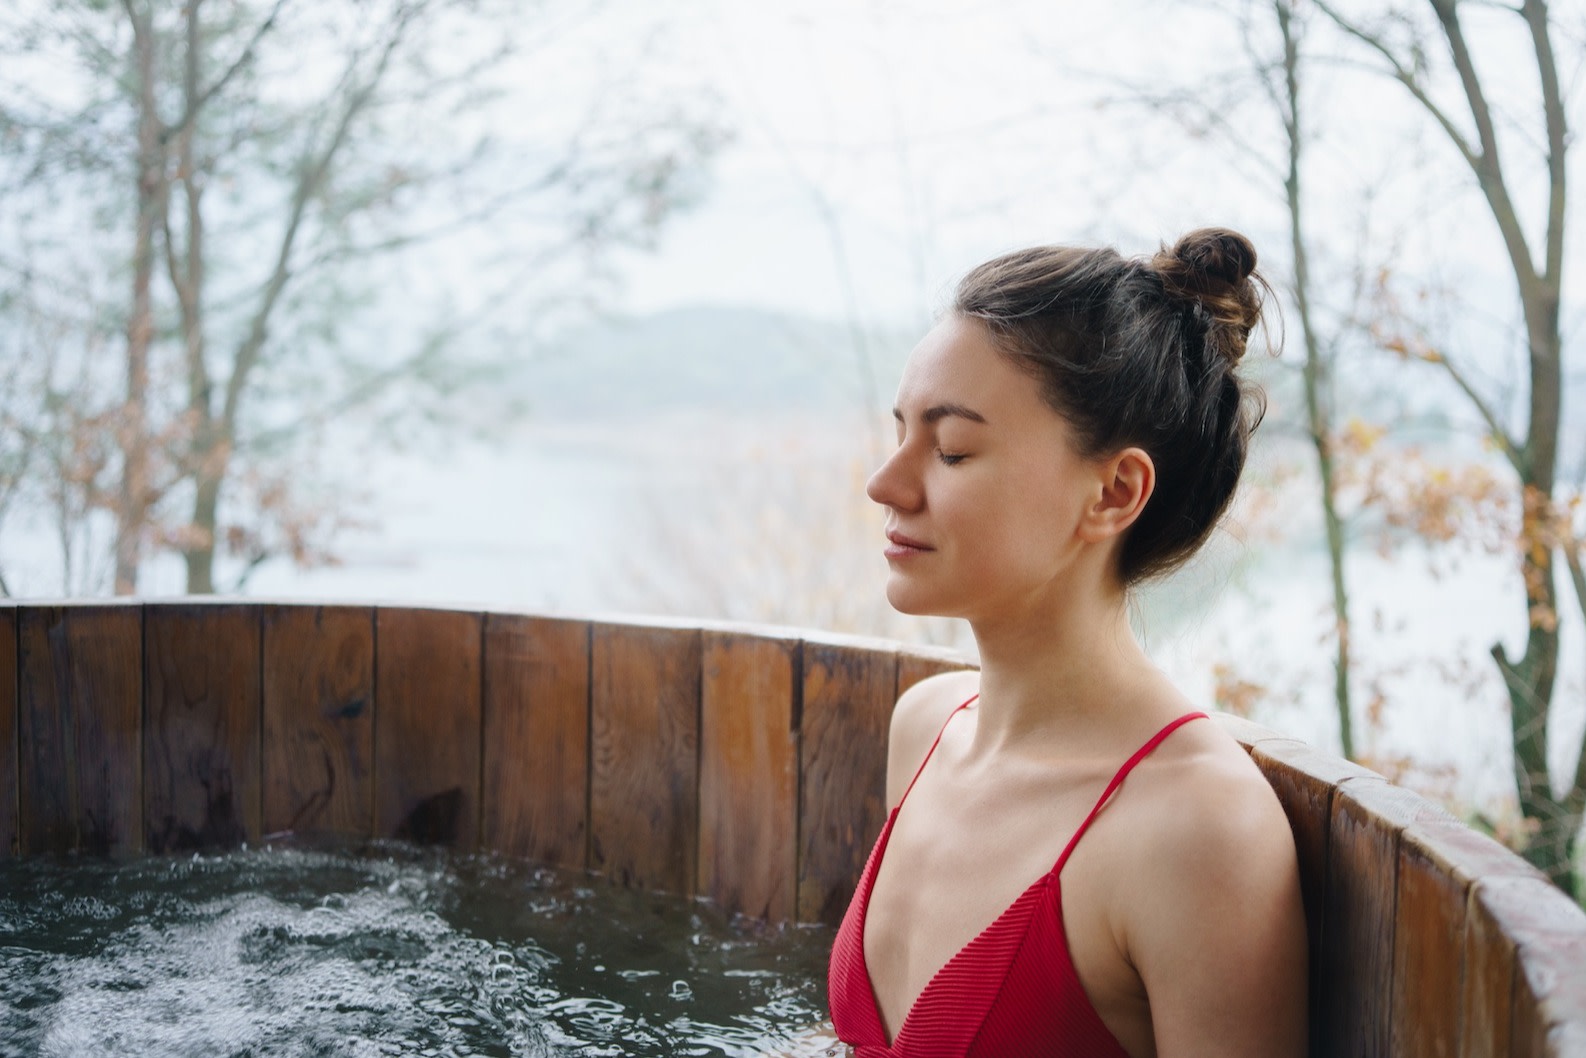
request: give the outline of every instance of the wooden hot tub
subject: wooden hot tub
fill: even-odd
[[[280,834],[402,838],[500,852],[597,872],[623,884],[707,897],[728,909],[774,920],[837,921],[883,819],[884,744],[891,702],[912,681],[966,664],[952,656],[880,641],[740,626],[572,618],[434,608],[179,600],[168,602],[10,603],[0,607],[0,855],[83,852],[122,855],[255,843]],[[1233,717],[1218,718],[1248,748],[1286,806],[1299,848],[1311,936],[1313,1056],[1586,1057],[1586,914],[1520,859],[1432,804],[1368,771]]]

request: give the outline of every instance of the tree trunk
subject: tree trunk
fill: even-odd
[[[188,594],[211,594],[215,591],[213,570],[216,551],[216,532],[218,505],[225,468],[223,464],[211,470],[208,466],[198,478],[192,525],[200,534],[199,539],[183,550],[187,571],[186,590]]]
[[[154,333],[152,283],[155,264],[155,235],[162,223],[166,186],[166,157],[155,97],[156,55],[152,27],[140,20],[129,6],[133,29],[133,68],[138,79],[139,118],[136,175],[136,224],[132,258],[132,290],[127,326],[126,393],[117,438],[122,457],[122,473],[115,509],[116,521],[114,591],[120,596],[135,592],[148,514],[150,487],[150,453],[148,419],[149,356]]]
[[[1354,759],[1349,678],[1351,669],[1349,601],[1345,576],[1345,546],[1343,525],[1336,506],[1336,484],[1332,450],[1333,425],[1325,397],[1328,370],[1322,355],[1311,308],[1307,244],[1304,237],[1301,185],[1301,160],[1304,143],[1300,117],[1298,41],[1293,32],[1290,0],[1275,0],[1274,7],[1284,46],[1284,122],[1288,149],[1285,188],[1290,227],[1295,300],[1305,349],[1303,379],[1309,436],[1316,453],[1321,505],[1328,551],[1335,635],[1334,696],[1343,756]]]

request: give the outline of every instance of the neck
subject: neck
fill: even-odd
[[[1154,667],[1139,644],[1128,621],[1126,594],[1119,588],[1091,593],[1085,598],[1065,593],[1060,604],[1014,617],[971,621],[981,660],[980,698],[973,753],[992,755],[1023,745],[1063,745],[1065,752],[1083,752],[1088,746],[1107,753],[1122,734],[1132,734],[1142,711],[1165,701],[1166,678]]]

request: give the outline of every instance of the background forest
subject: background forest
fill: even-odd
[[[1240,0],[1059,5],[1008,0],[814,0],[785,3],[483,0],[18,0],[0,14],[0,589],[10,596],[203,593],[464,602],[503,608],[644,611],[789,623],[971,646],[961,626],[900,618],[885,606],[879,527],[862,482],[890,444],[889,399],[900,363],[964,270],[990,254],[1031,242],[1099,242],[1142,253],[1192,227],[1222,223],[1250,234],[1278,295],[1269,356],[1250,354],[1271,401],[1245,492],[1224,533],[1191,569],[1142,593],[1137,619],[1160,661],[1192,694],[1354,757],[1452,804],[1573,888],[1586,802],[1586,593],[1579,210],[1570,149],[1582,114],[1586,5],[1525,0]]]

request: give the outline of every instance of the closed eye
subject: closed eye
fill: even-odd
[[[966,454],[950,453],[938,448],[936,453],[940,461],[947,466],[953,466],[957,465],[967,458]]]

